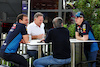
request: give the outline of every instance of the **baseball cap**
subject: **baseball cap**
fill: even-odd
[[[84,14],[81,12],[77,12],[75,16],[76,17],[84,17]]]

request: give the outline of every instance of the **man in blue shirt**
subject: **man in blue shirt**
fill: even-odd
[[[54,28],[49,30],[49,31],[47,35],[45,40],[43,40],[47,43],[52,42],[52,47],[53,55],[48,56],[40,58],[35,60],[33,64],[34,64],[35,67],[44,67],[48,65],[58,64],[62,65],[63,64],[67,64],[71,62],[71,60],[70,56],[71,58],[70,53],[70,45],[69,36],[69,32],[67,28],[62,27],[63,25],[63,21],[61,17],[57,17],[53,19],[53,24]]]
[[[93,33],[93,31],[91,27],[88,22],[84,20],[84,14],[81,12],[77,12],[75,16],[76,28],[76,32],[75,33],[76,39],[81,40],[95,40]],[[98,49],[99,51],[98,45],[95,41],[95,44],[94,42],[92,43],[84,43],[84,51],[86,58],[88,61],[95,60],[96,60]],[[89,63],[89,67],[95,67],[96,67],[96,63],[92,63],[94,64],[91,66]]]
[[[22,56],[18,54],[17,53],[17,52],[19,45],[20,42],[24,43],[28,43],[29,38],[26,30],[26,26],[28,23],[28,19],[27,15],[23,14],[19,14],[17,17],[17,22],[14,24],[13,25],[9,31],[5,41],[1,47],[0,50],[0,57],[1,57],[7,61],[11,61],[16,63],[19,64],[19,67],[28,67],[27,60]]]

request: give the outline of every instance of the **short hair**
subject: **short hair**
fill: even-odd
[[[23,20],[23,17],[29,17],[25,14],[19,14],[16,19],[16,20],[19,24],[19,19]]]
[[[38,16],[42,16],[44,15],[40,12],[36,12],[38,13],[35,13],[34,18],[37,18]]]
[[[63,23],[63,19],[61,17],[57,17],[53,19],[52,23],[54,24],[54,28],[61,27],[61,23]]]

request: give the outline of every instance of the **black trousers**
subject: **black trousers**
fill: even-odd
[[[13,54],[11,53],[2,53],[1,51],[0,56],[0,57],[7,61],[11,61],[15,63],[19,64],[19,67],[28,67],[29,65],[26,59],[22,56],[18,54],[14,53]]]

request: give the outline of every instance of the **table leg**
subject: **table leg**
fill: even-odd
[[[82,49],[84,45],[84,41],[82,44],[81,42],[81,63],[82,61],[82,52],[83,50]],[[82,67],[82,63],[81,66]]]
[[[38,45],[38,58],[41,58],[41,45]]]
[[[75,67],[75,44],[73,42],[71,45],[71,67]]]

